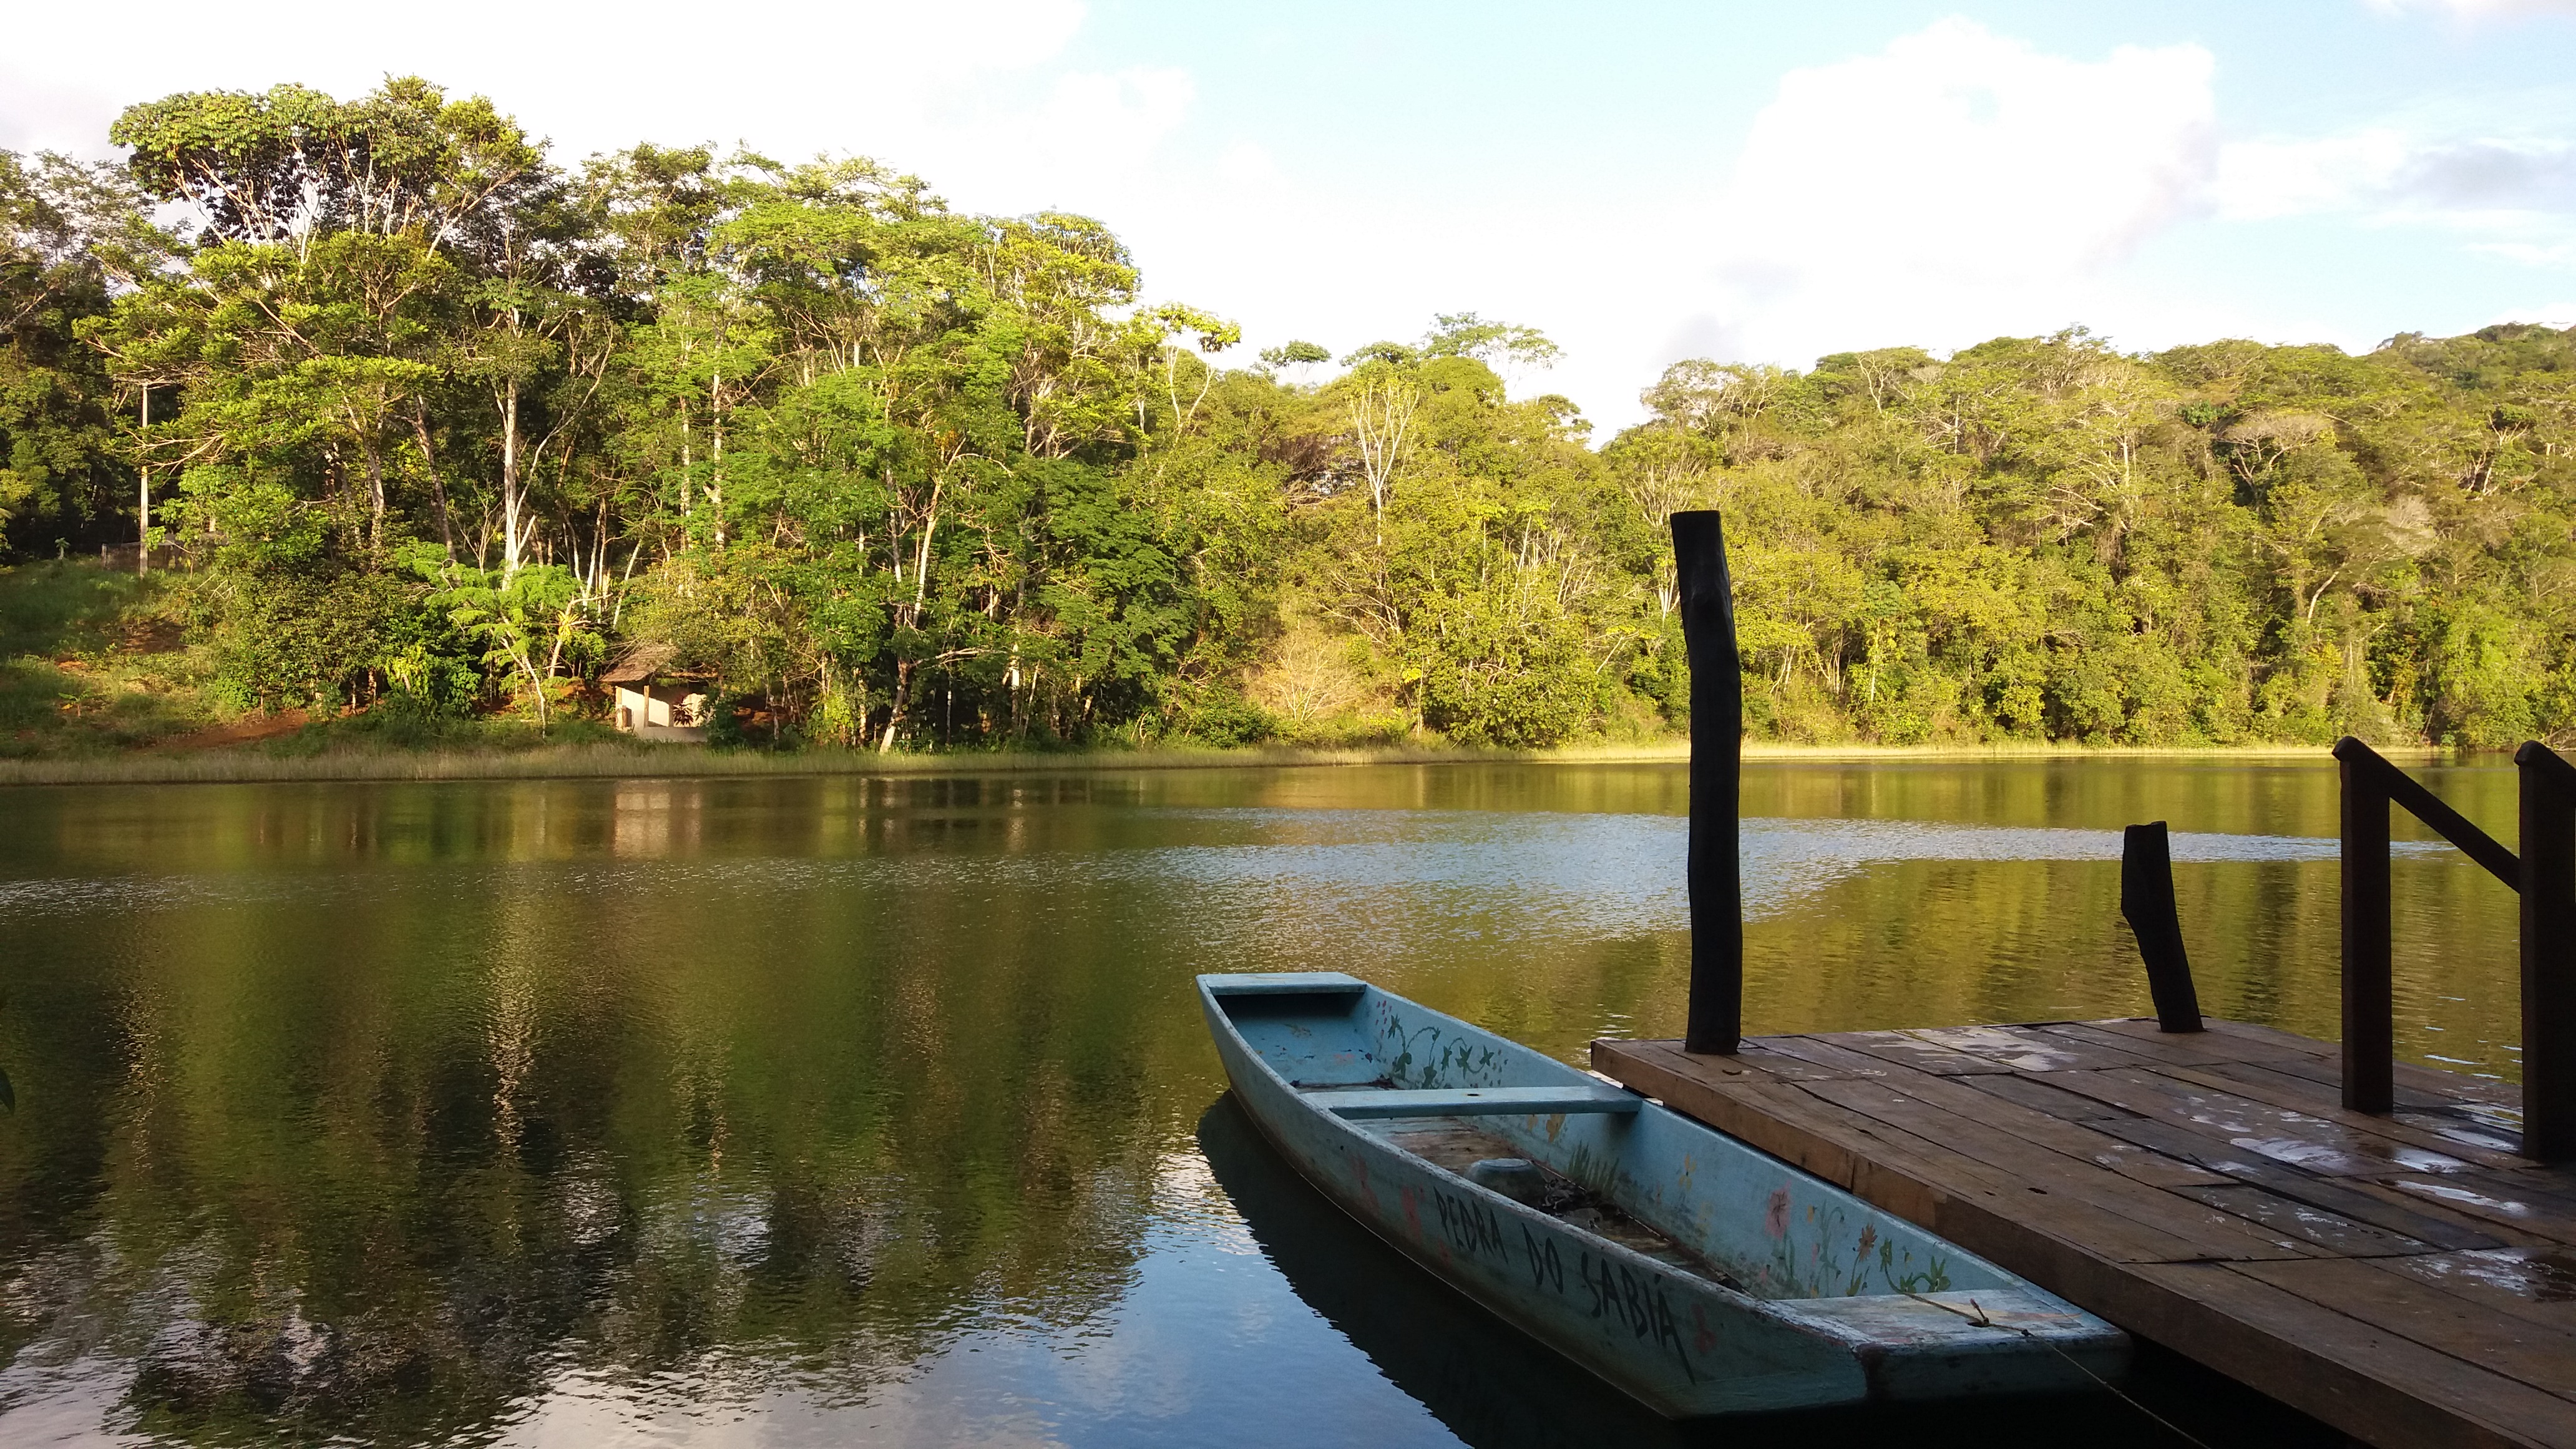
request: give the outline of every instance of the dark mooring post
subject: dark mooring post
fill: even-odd
[[[2169,1033],[2200,1032],[2204,1027],[2179,922],[2171,870],[2169,832],[2165,821],[2129,825],[2124,831],[2120,909],[2138,941],[2161,1031]]]
[[[2524,1155],[2546,1161],[2576,1160],[2576,768],[2537,742],[2527,742],[2516,754],[2520,784],[2519,871],[2523,1041]]]
[[[1740,667],[1720,515],[1715,510],[1673,513],[1670,520],[1676,555],[1678,604],[1690,673],[1689,833],[1687,878],[1692,928],[1691,973],[1684,1048],[1693,1053],[1735,1054],[1741,1040],[1743,963],[1739,828],[1742,701]]]
[[[2393,1111],[2393,997],[2390,854],[2391,800],[2374,752],[2348,738],[2334,749],[2341,771],[2341,829],[2340,852],[2342,1098],[2345,1109],[2372,1114]]]

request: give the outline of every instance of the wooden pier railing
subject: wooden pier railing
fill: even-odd
[[[2390,846],[2391,806],[2401,806],[2520,895],[2523,1025],[2524,1155],[2549,1162],[2576,1158],[2576,768],[2537,742],[2525,743],[2515,757],[2519,777],[2521,854],[2507,849],[2363,742],[2347,736],[2332,751],[2341,765],[2342,1103],[2348,1110],[2385,1115],[2395,1108]]]
[[[2385,1115],[2395,1110],[2390,835],[2392,806],[2402,806],[2520,895],[2524,1155],[2544,1161],[2576,1160],[2576,767],[2535,741],[2518,751],[2521,854],[2507,849],[2363,742],[2347,736],[2333,748],[2341,767],[2342,1103],[2348,1110]],[[1690,828],[1687,875],[1692,931],[1690,986],[1684,1045],[1691,1054],[1735,1055],[1742,1040],[1743,944],[1739,834],[1742,711],[1740,666],[1721,522],[1716,511],[1685,511],[1669,517],[1676,558],[1676,597],[1691,674]],[[2202,1030],[2174,900],[2166,828],[2159,823],[2129,827],[2123,853],[2122,908],[2138,938],[2163,1032]]]
[[[1864,1197],[2116,1322],[2383,1447],[2576,1445],[2576,1404],[2565,1389],[2576,1333],[2556,1310],[2563,1285],[2543,1270],[2576,1252],[2576,1171],[2547,1164],[2576,1159],[2576,767],[2536,743],[2519,751],[2520,854],[2503,847],[2357,739],[2342,741],[2343,1045],[2199,1014],[2176,905],[2165,824],[2131,826],[2124,842],[2121,903],[2147,966],[2157,1026],[2127,1018],[1744,1038],[1740,845],[1741,675],[1718,515],[1674,514],[1678,605],[1692,677],[1689,884],[1693,960],[1685,1041],[1595,1040],[1598,1071]],[[2520,1094],[2500,1084],[2393,1063],[2390,823],[2401,804],[2520,894],[2524,1080]],[[2519,1103],[2524,1161],[2487,1129]]]
[[[2525,1155],[2545,1161],[2576,1160],[2576,767],[2538,742],[2526,742],[2515,755],[2519,773],[2519,869]]]

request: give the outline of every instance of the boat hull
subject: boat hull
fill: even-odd
[[[1757,1297],[1626,1247],[1485,1188],[1396,1145],[1384,1132],[1334,1114],[1330,1092],[1296,1085],[1280,1066],[1360,1085],[1378,1072],[1407,1087],[1598,1086],[1579,1072],[1344,976],[1202,977],[1202,1006],[1230,1081],[1249,1118],[1298,1171],[1353,1218],[1444,1282],[1664,1415],[1686,1417],[1851,1403],[2083,1389],[2124,1366],[2127,1342],[2116,1330],[1958,1251],[1942,1259],[1922,1239],[1837,1189],[1650,1103],[1610,1112],[1485,1117],[1478,1119],[1560,1171],[1682,1238],[1728,1194],[1702,1191],[1701,1182],[1731,1181],[1775,1227],[1788,1289],[1798,1289],[1797,1259],[1856,1242],[1863,1269],[1905,1270],[1923,1291]],[[1838,1239],[1789,1232],[1789,1222],[1850,1224],[1854,1211],[1870,1220]],[[1296,1056],[1338,1027],[1335,1006],[1347,1011],[1353,1043],[1327,1042],[1306,1058]],[[1662,1200],[1666,1170],[1689,1203]],[[1809,1277],[1843,1287],[1843,1263]],[[1257,1047],[1242,1026],[1282,1044]]]

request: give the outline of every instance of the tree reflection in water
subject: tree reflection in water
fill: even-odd
[[[1224,1087],[1189,987],[1195,970],[1341,967],[1569,1058],[1593,1035],[1671,1033],[1681,1001],[1677,767],[1459,766],[926,780],[802,779],[17,790],[0,801],[0,1051],[20,1099],[0,1138],[0,1441],[82,1440],[127,1433],[198,1444],[332,1437],[396,1444],[649,1434],[921,1442],[1300,1443],[1319,1426],[1385,1446],[1665,1431],[1402,1265],[1205,1110]],[[2117,864],[2083,836],[2156,814],[2174,820],[2185,923],[2210,1010],[2315,1032],[2333,1029],[2333,863],[2299,846],[2191,861],[2187,839],[2330,836],[2333,771],[2220,762],[1753,765],[1745,794],[1760,826],[1749,1013],[1756,1031],[2133,1012],[2145,998],[2116,910]],[[2462,861],[2400,862],[2401,1007],[2406,1051],[2512,1074],[2512,900]],[[2456,770],[2440,787],[2491,830],[2511,821],[2511,771]],[[1238,1208],[1277,1272],[1237,1272]],[[2111,1443],[2127,1411],[2059,1406]],[[1225,1192],[1190,1187],[1202,1144]]]

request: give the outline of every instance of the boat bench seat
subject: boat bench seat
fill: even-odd
[[[1605,1086],[1518,1087],[1416,1090],[1331,1090],[1306,1093],[1309,1100],[1340,1117],[1356,1119],[1490,1115],[1550,1115],[1562,1113],[1635,1114],[1644,1099],[1623,1090]]]

